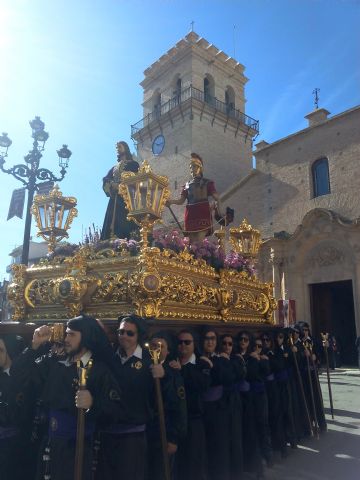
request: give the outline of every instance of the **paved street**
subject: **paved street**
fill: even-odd
[[[271,469],[266,469],[266,480],[336,480],[360,480],[360,373],[358,369],[339,369],[331,373],[333,398],[335,410],[335,419],[331,419],[326,375],[325,371],[320,377],[328,425],[328,432],[320,436],[320,440],[310,439],[301,443],[298,450],[292,451],[285,461],[278,463]]]

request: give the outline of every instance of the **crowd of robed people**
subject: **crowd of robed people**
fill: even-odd
[[[187,328],[177,332],[159,331],[149,336],[146,320],[135,316],[119,317],[115,346],[111,344],[100,322],[85,315],[68,320],[64,344],[51,343],[51,328],[45,325],[36,329],[30,345],[26,348],[22,339],[12,334],[0,336],[0,459],[2,480],[69,480],[74,478],[75,452],[79,442],[77,423],[79,410],[84,411],[85,425],[83,439],[82,480],[111,480],[125,479],[140,480],[164,480],[164,458],[167,462],[171,478],[175,480],[233,480],[243,478],[245,472],[255,478],[262,478],[275,461],[286,458],[303,438],[327,431],[316,365],[317,357],[307,324],[284,330],[268,330],[255,336],[246,330],[218,336],[214,327],[204,327],[200,333]],[[166,437],[166,453],[164,457],[159,426],[159,414],[155,382],[160,382],[164,410]],[[154,365],[145,341],[160,353],[159,364]],[[83,367],[86,372],[86,388],[79,389],[79,371]]]

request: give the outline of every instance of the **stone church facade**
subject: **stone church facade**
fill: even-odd
[[[259,123],[245,113],[245,83],[244,66],[195,33],[191,32],[144,71],[145,77],[141,83],[144,93],[143,118],[132,126],[132,138],[136,142],[138,157],[150,160],[154,170],[169,177],[171,189],[177,192],[189,177],[188,163],[190,153],[194,151],[203,156],[206,176],[215,180],[223,202],[235,209],[235,226],[245,217],[250,223],[261,231],[264,242],[260,251],[259,269],[262,279],[274,282],[274,296],[295,300],[297,320],[309,320],[316,335],[323,331],[331,332],[350,350],[360,329],[360,106],[331,117],[328,111],[322,108],[307,114],[308,127],[270,144],[265,141],[258,142],[252,152],[252,144],[259,132]],[[182,207],[175,211],[182,219]],[[256,160],[256,168],[252,168],[253,154]]]

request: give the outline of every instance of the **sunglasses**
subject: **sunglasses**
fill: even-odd
[[[216,340],[216,336],[215,335],[213,336],[205,336],[204,339],[206,341],[214,341]]]
[[[118,332],[118,335],[122,336],[126,335],[130,337],[134,337],[135,336],[135,332],[131,330],[122,329],[118,329],[117,334]]]
[[[245,337],[240,337],[239,341],[244,342],[249,342],[249,338]]]
[[[270,340],[271,339],[267,337],[263,337],[262,340],[265,342],[269,342]]]
[[[262,345],[260,344],[256,344],[256,348],[262,348]]]
[[[227,341],[222,341],[222,345],[227,346],[233,346],[233,342]]]
[[[278,337],[278,338],[283,339],[284,337],[284,335],[283,334],[279,334]]]
[[[309,329],[307,328],[303,328],[303,331],[309,331]]]
[[[178,341],[178,345],[182,345],[183,344],[189,346],[193,341],[194,340],[187,339],[183,340],[179,339]]]

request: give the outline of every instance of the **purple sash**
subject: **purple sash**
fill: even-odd
[[[132,424],[113,424],[104,430],[105,433],[117,434],[121,434],[136,433],[144,432],[146,428],[145,424],[136,425]]]
[[[14,427],[1,427],[0,425],[0,440],[2,440],[10,438],[16,436],[18,433],[18,429]]]
[[[235,384],[234,387],[236,391],[241,392],[248,392],[250,389],[250,383],[245,380],[241,380],[241,381]]]
[[[216,386],[210,387],[203,395],[203,400],[206,402],[211,402],[216,401],[222,398],[223,394],[223,387],[222,385],[218,385]]]
[[[250,383],[251,389],[252,392],[257,393],[261,393],[265,391],[265,384],[262,382],[256,381],[254,381]]]
[[[75,439],[77,432],[77,416],[72,415],[66,412],[61,411],[57,410],[51,410],[49,414],[49,437],[59,437],[71,439]],[[90,421],[85,421],[85,436],[91,436],[95,429],[95,424]]]
[[[282,382],[288,380],[288,374],[287,370],[284,370],[277,372],[275,375],[276,380]]]

